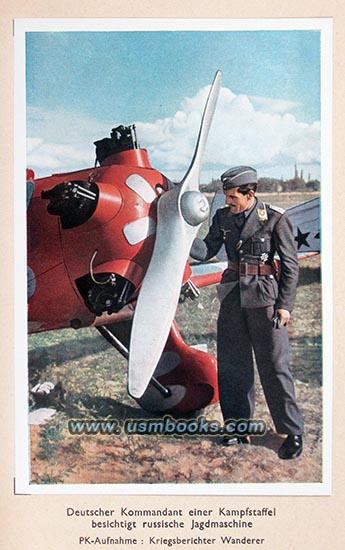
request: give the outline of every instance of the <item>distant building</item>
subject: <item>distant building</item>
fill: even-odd
[[[300,175],[298,173],[298,168],[296,163],[294,166],[294,181],[300,183],[306,182],[304,180],[303,168],[302,170],[301,168]]]

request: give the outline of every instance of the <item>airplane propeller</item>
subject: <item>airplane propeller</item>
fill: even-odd
[[[206,102],[196,146],[190,167],[181,182],[160,196],[157,206],[157,224],[156,237],[152,256],[139,293],[132,326],[128,372],[128,390],[133,397],[138,398],[143,395],[155,370],[165,345],[178,303],[184,271],[191,247],[200,225],[208,217],[209,209],[207,200],[199,190],[199,182],[202,158],[220,89],[222,72],[217,71]]]

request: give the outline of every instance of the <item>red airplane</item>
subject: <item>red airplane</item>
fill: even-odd
[[[198,295],[198,288],[220,282],[223,267],[216,264],[199,274],[196,267],[193,273],[188,261],[189,252],[200,225],[209,215],[208,202],[199,191],[199,181],[201,161],[220,88],[221,72],[217,71],[205,108],[193,159],[185,177],[179,184],[173,184],[162,174],[151,167],[146,150],[139,148],[134,126],[113,128],[110,137],[96,142],[96,166],[75,172],[55,174],[49,177],[36,179],[32,170],[28,170],[27,195],[28,295],[28,324],[30,333],[65,328],[95,327],[128,361],[128,392],[146,411],[186,415],[217,401],[216,359],[208,353],[189,347],[183,340],[174,320],[177,305],[181,294],[192,298]]]
[[[221,74],[218,70],[208,97],[191,166],[180,184],[173,184],[162,174],[151,167],[146,150],[138,147],[134,126],[113,128],[110,137],[96,142],[96,164],[93,168],[36,179],[32,170],[28,170],[27,220],[28,258],[28,324],[30,333],[69,327],[75,328],[93,326],[123,355],[129,358],[128,391],[148,411],[184,414],[200,409],[217,400],[216,360],[211,354],[186,346],[173,319],[182,288],[185,296],[192,296],[197,290],[191,278],[191,269],[187,261],[191,245],[200,225],[209,216],[208,200],[198,191],[201,161],[220,88]],[[203,286],[203,277],[199,278],[199,286]]]

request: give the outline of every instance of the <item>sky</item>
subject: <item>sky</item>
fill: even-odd
[[[75,170],[95,165],[95,151],[93,142],[109,136],[112,127],[136,123],[139,144],[148,151],[151,164],[172,180],[179,181],[187,170],[192,157],[202,113],[210,85],[217,69],[223,72],[222,86],[204,157],[200,183],[207,183],[232,166],[246,164],[256,167],[259,176],[288,179],[293,177],[295,163],[306,177],[320,178],[320,32],[316,30],[180,31],[26,32],[26,102],[27,124],[27,164],[41,177],[56,172]]]

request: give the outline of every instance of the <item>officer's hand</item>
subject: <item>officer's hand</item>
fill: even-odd
[[[278,316],[280,320],[280,325],[283,326],[287,325],[289,323],[290,319],[291,316],[289,311],[284,309],[277,309],[275,313]]]
[[[205,242],[200,238],[196,237],[193,242],[190,252],[190,256],[195,259],[201,261],[202,261],[206,260],[208,251]]]

